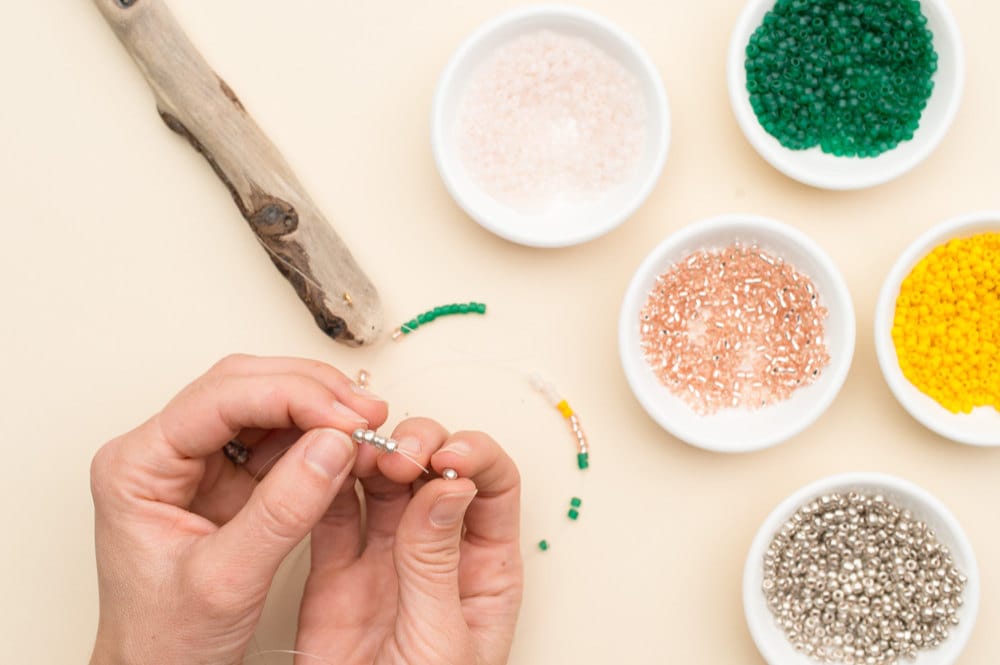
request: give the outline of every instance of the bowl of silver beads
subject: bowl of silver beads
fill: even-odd
[[[978,608],[980,584],[976,560],[970,544],[958,521],[938,499],[918,486],[896,477],[875,473],[852,473],[828,477],[802,488],[782,502],[766,519],[754,539],[745,565],[743,583],[744,610],[750,633],[765,660],[772,665],[807,665],[817,663],[843,663],[847,665],[891,665],[900,661],[924,665],[950,665],[956,661],[972,632]]]

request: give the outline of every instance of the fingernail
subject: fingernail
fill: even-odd
[[[449,452],[465,457],[471,452],[471,448],[467,442],[459,440],[457,441],[453,441],[448,443],[439,450],[439,452]]]
[[[452,527],[463,519],[466,510],[477,492],[466,492],[442,495],[435,502],[430,511],[430,520],[436,527]]]
[[[354,424],[362,425],[366,427],[368,424],[366,419],[356,412],[343,404],[339,402],[334,402],[333,409],[335,414],[344,418]]]
[[[316,431],[308,445],[305,455],[305,462],[331,479],[335,478],[343,473],[355,454],[355,445],[349,436],[338,430],[324,429]]]
[[[418,455],[421,451],[422,448],[420,440],[412,436],[404,436],[398,440],[398,450],[411,455]]]
[[[372,400],[376,401],[385,402],[385,400],[368,390],[355,383],[351,383],[351,389],[354,393]]]

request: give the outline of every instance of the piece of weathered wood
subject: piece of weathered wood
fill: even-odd
[[[162,0],[94,0],[104,16],[139,67],[153,90],[159,114],[170,129],[183,137],[203,155],[230,192],[235,203],[280,272],[288,279],[323,331],[336,340],[356,345],[372,342],[381,327],[381,309],[378,294],[346,246],[319,211],[276,148],[255,123],[231,88],[212,70],[186,36]]]

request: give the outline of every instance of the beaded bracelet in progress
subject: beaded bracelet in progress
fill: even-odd
[[[482,315],[486,313],[486,304],[477,302],[443,305],[424,312],[403,324],[392,333],[392,340],[398,340],[414,331],[422,325],[432,322],[440,317],[449,315],[474,313]]]

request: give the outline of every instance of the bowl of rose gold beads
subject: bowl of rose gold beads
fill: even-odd
[[[775,445],[804,430],[824,412],[841,388],[851,364],[855,340],[855,319],[852,301],[842,275],[830,257],[802,232],[776,221],[748,215],[730,215],[694,223],[667,238],[651,252],[636,271],[625,296],[619,320],[619,346],[622,365],[633,392],[648,414],[667,431],[691,445],[722,452],[744,452]]]
[[[754,538],[743,571],[743,604],[749,631],[765,661],[771,665],[813,665],[817,663],[842,663],[848,665],[953,665],[964,648],[975,624],[980,594],[980,579],[974,551],[959,522],[935,496],[909,481],[879,473],[849,473],[824,478],[793,493],[768,516]]]
[[[581,243],[603,235],[624,222],[646,199],[660,176],[668,151],[670,119],[666,95],[656,68],[634,38],[600,15],[571,6],[545,5],[520,9],[501,15],[479,28],[458,47],[439,79],[432,107],[431,144],[438,171],[450,195],[472,219],[493,233],[517,243],[539,247],[559,247]]]

